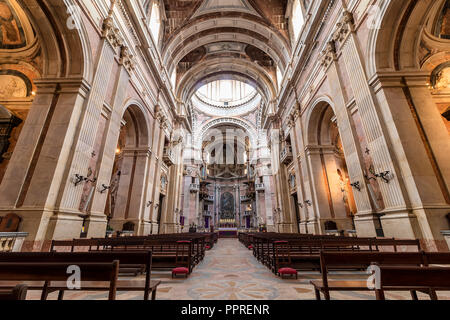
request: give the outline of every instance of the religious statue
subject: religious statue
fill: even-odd
[[[119,169],[114,175],[113,179],[112,179],[109,191],[109,208],[110,210],[109,215],[112,215],[114,211],[115,206],[117,199],[118,188],[120,180],[121,175],[121,171]]]
[[[349,179],[344,175],[340,169],[336,169],[339,176],[339,185],[342,193],[342,197],[348,214],[350,215],[354,215],[357,211],[357,210],[351,187]]]

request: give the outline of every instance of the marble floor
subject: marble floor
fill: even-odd
[[[207,252],[204,261],[196,267],[188,279],[171,279],[170,272],[163,272],[155,271],[151,274],[153,279],[158,279],[162,281],[157,294],[157,300],[311,300],[315,299],[314,292],[309,280],[322,278],[318,272],[300,272],[298,280],[284,280],[277,277],[255,259],[251,252],[247,249],[236,239],[220,239],[217,245],[211,250]],[[339,300],[371,300],[375,299],[373,292],[331,292],[331,298]],[[68,300],[102,300],[107,298],[107,293],[67,292],[64,298]],[[142,293],[135,292],[118,292],[117,300],[142,300]],[[411,299],[409,293],[401,292],[390,292],[386,294],[386,299],[397,300]],[[345,279],[364,279],[364,274],[359,275],[341,273],[332,275],[334,278]],[[450,292],[441,292],[437,294],[441,300],[450,300]],[[39,292],[30,292],[27,299],[39,299]],[[429,300],[428,296],[419,293],[419,299]],[[51,294],[48,299],[56,299],[56,294]]]

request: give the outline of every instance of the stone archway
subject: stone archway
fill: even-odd
[[[358,210],[356,204],[344,152],[344,149],[336,117],[333,109],[330,104],[324,102],[320,102],[312,108],[312,110],[307,121],[307,136],[306,141],[308,150],[307,155],[310,171],[310,176],[312,185],[313,201],[314,210],[317,214],[317,221],[320,225],[320,231],[325,232],[327,228],[326,224],[330,222],[334,222],[339,230],[352,230],[354,227],[352,219],[356,215]]]
[[[150,163],[150,138],[147,118],[143,110],[138,105],[131,105],[125,109],[122,121],[114,161],[111,180],[105,212],[108,217],[110,227],[115,231],[122,231],[125,224],[133,225],[135,234],[150,234],[151,224],[149,213],[146,205],[148,177],[148,170]]]
[[[389,216],[393,214],[390,209],[382,220],[386,220],[386,236],[414,237],[423,239],[424,247],[434,250],[445,247],[445,243],[440,231],[446,223],[446,215],[450,207],[450,167],[448,161],[450,146],[447,121],[442,115],[442,108],[449,105],[448,94],[437,85],[433,77],[449,60],[449,40],[442,36],[438,29],[440,19],[442,15],[442,10],[446,9],[447,0],[427,1],[382,1],[380,7],[381,11],[380,27],[370,31],[368,47],[370,57],[368,66],[371,82],[377,102],[388,126],[385,129],[389,140],[389,147],[395,157],[402,160],[393,163],[393,170],[397,171],[399,186],[384,195],[386,202],[392,202],[391,195],[398,194],[397,199],[402,199],[402,203],[394,206],[404,210],[403,218]]]
[[[16,10],[16,15],[22,24],[24,31],[22,35],[26,40],[23,47],[12,55],[7,48],[0,49],[0,74],[4,77],[14,77],[16,92],[20,87],[21,80],[25,84],[26,94],[20,95],[21,105],[15,104],[25,110],[16,113],[25,120],[20,135],[17,140],[0,186],[0,203],[1,211],[17,213],[22,219],[21,231],[29,232],[30,236],[24,244],[24,250],[37,250],[46,249],[52,239],[63,237],[79,237],[82,230],[83,219],[78,216],[79,202],[69,195],[73,189],[72,178],[65,169],[67,161],[71,158],[71,142],[76,139],[79,121],[88,90],[88,82],[92,81],[91,51],[87,34],[83,26],[79,28],[69,28],[66,23],[68,17],[68,7],[76,4],[70,0],[63,4],[59,1],[33,1],[12,0],[7,2]],[[75,221],[67,231],[64,226],[64,219]],[[39,57],[37,64],[31,57]],[[28,26],[32,27],[32,33],[27,30]]]

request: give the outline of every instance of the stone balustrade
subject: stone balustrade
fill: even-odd
[[[25,239],[28,237],[28,233],[20,232],[6,232],[4,233],[0,233],[0,252],[20,252]]]
[[[442,231],[441,232],[441,233],[444,237],[447,243],[447,245],[450,251],[450,230],[444,230]]]
[[[190,187],[190,192],[193,193],[198,193],[200,190],[200,185],[198,184],[191,184]]]
[[[203,216],[208,217],[212,217],[212,213],[209,211],[204,211],[203,214]]]
[[[290,146],[286,146],[288,147],[283,148],[281,152],[280,159],[282,163],[287,164],[291,163],[293,160],[292,147]]]
[[[265,191],[265,187],[264,183],[259,183],[261,184],[255,184],[255,187],[256,191]]]
[[[167,147],[165,148],[164,149],[163,156],[163,160],[165,164],[169,167],[175,164],[175,157],[173,152],[171,148]]]

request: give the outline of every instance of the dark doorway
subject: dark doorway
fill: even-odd
[[[292,196],[294,204],[295,211],[297,223],[297,228],[299,234],[300,232],[300,226],[301,220],[299,208],[299,203],[297,193],[294,193]]]
[[[159,201],[158,213],[157,218],[158,230],[158,234],[161,234],[161,219],[163,207],[164,206],[165,196],[162,194],[160,194]]]

